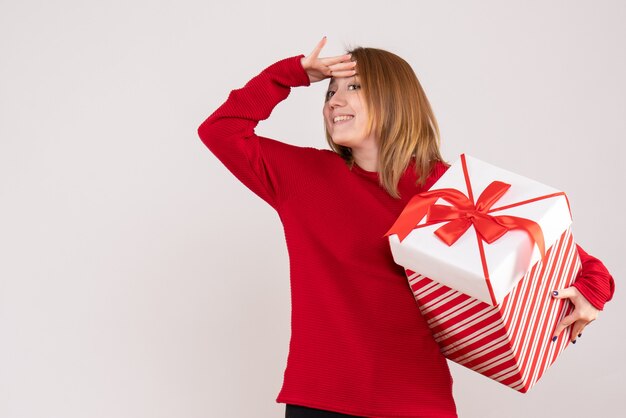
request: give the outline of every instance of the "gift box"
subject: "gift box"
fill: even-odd
[[[582,268],[571,230],[571,215],[566,195],[561,191],[463,154],[453,163],[428,192],[418,194],[411,199],[387,234],[395,262],[404,267],[416,301],[445,357],[521,392],[528,391],[571,341],[569,326],[554,343],[551,338],[558,322],[573,309],[568,300],[552,298],[551,291],[571,285]]]

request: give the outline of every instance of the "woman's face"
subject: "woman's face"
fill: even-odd
[[[375,147],[374,137],[366,132],[366,126],[368,117],[368,113],[365,105],[365,101],[360,90],[360,84],[357,76],[343,77],[331,78],[326,95],[323,113],[327,130],[331,137],[334,143],[351,148],[362,148]]]

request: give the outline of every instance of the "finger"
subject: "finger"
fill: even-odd
[[[356,61],[347,61],[349,62],[344,62],[333,64],[328,66],[332,71],[333,73],[337,71],[348,71],[356,68]]]
[[[325,46],[327,39],[327,38],[325,35],[318,43],[309,56],[313,58],[314,59],[316,59],[324,46]]]
[[[328,66],[339,63],[345,62],[349,62],[352,56],[350,53],[346,54],[337,56],[321,58],[320,60],[323,64]]]
[[[553,290],[552,295],[552,296],[557,299],[561,299],[574,297],[576,295],[575,291],[573,287],[567,287],[569,288]]]
[[[572,329],[571,339],[572,343],[575,343],[577,339],[578,338],[582,335],[582,331],[586,325],[586,321],[582,320],[578,320],[573,324]]]
[[[560,321],[555,330],[552,339],[553,343],[557,338],[561,333],[562,331],[573,323],[578,319],[578,314],[576,314],[572,313],[572,314],[566,316]]]
[[[334,71],[334,69],[331,73],[331,76],[335,78],[346,77],[350,77],[355,75],[356,71],[357,70],[338,71]]]
[[[350,60],[350,62],[334,64],[328,67],[328,73],[330,77],[336,77],[334,78],[343,77],[348,77],[356,75],[356,62]]]

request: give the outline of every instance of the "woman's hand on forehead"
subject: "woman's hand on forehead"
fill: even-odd
[[[301,59],[302,68],[307,72],[311,83],[320,81],[327,78],[334,77],[349,77],[356,75],[356,61],[351,61],[351,54],[347,54],[331,57],[319,58],[319,54],[326,43],[327,38],[325,35],[309,55]]]

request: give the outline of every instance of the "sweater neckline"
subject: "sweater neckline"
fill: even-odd
[[[353,165],[353,169],[357,172],[362,174],[373,178],[377,178],[380,174],[376,171],[370,171],[366,170],[361,167],[354,160]]]

